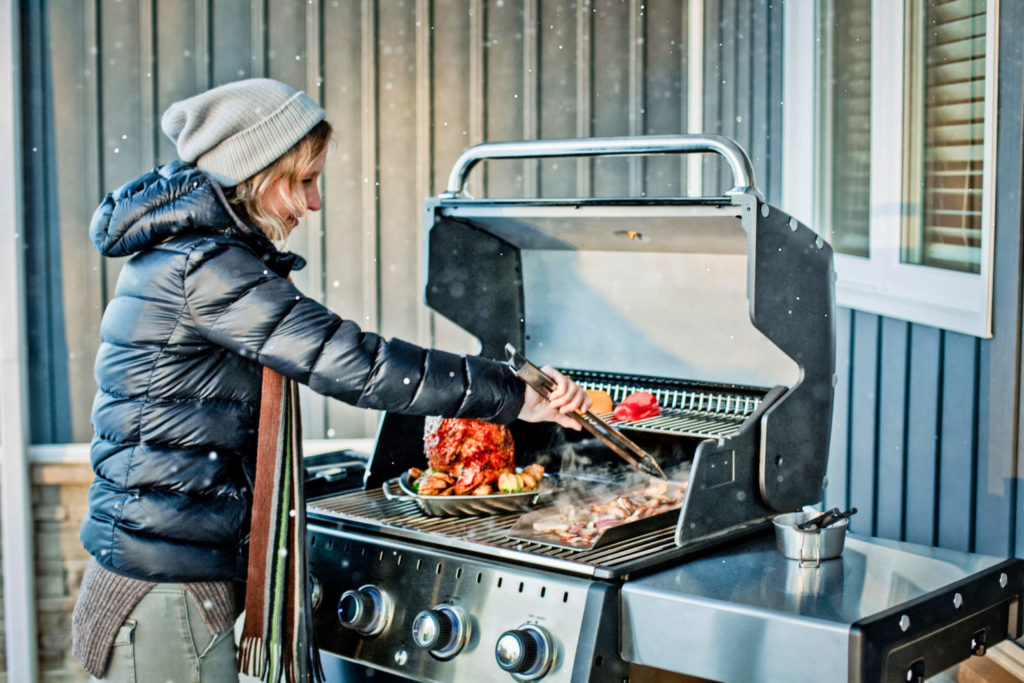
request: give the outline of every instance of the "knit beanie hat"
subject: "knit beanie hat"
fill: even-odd
[[[228,83],[172,104],[162,116],[161,129],[175,143],[179,159],[193,163],[224,187],[233,187],[267,167],[285,153],[325,117],[325,111],[302,91],[296,91],[284,83],[270,79],[255,78]]]

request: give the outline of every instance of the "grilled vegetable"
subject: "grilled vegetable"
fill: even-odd
[[[523,489],[523,482],[520,475],[512,473],[504,473],[498,477],[498,488],[501,493],[520,493]]]
[[[587,389],[586,392],[590,397],[592,401],[591,411],[596,414],[600,415],[612,412],[613,406],[613,401],[611,397],[606,391],[598,389]]]
[[[442,495],[451,494],[450,488],[454,485],[455,481],[451,476],[445,472],[434,470],[429,470],[414,483],[419,485],[416,489],[420,495]]]

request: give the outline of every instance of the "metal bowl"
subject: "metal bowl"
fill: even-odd
[[[795,512],[778,515],[773,520],[776,536],[776,543],[778,551],[787,558],[798,560],[802,566],[817,566],[822,561],[839,557],[843,551],[848,522],[845,518],[820,530],[816,527],[806,530],[800,529],[797,525],[816,516],[817,512]]]
[[[390,500],[410,500],[416,503],[425,514],[433,516],[469,516],[503,514],[527,511],[535,506],[542,500],[561,490],[551,482],[550,478],[546,475],[540,481],[536,490],[512,494],[499,493],[484,495],[420,495],[411,487],[407,472],[394,479],[383,483],[384,496]],[[401,492],[396,494],[392,490],[392,484],[396,484]]]

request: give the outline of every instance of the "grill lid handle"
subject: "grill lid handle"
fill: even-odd
[[[745,151],[730,137],[719,135],[678,134],[667,135],[597,138],[561,139],[484,143],[469,148],[457,160],[449,176],[447,189],[441,196],[445,198],[469,198],[464,188],[469,171],[480,161],[488,159],[517,159],[559,157],[578,157],[616,155],[639,155],[669,153],[714,153],[723,157],[731,168],[734,186],[731,192],[753,189],[755,185],[753,167]]]

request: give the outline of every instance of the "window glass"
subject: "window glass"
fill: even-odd
[[[869,257],[869,244],[871,101],[871,0],[833,0],[828,11],[821,14],[824,24],[821,28],[828,38],[824,42],[826,64],[830,74],[830,115],[826,125],[831,128],[828,176],[830,180],[830,220],[833,246],[839,253]]]
[[[905,207],[902,241],[902,262],[980,273],[981,259],[985,94],[986,0],[916,0],[908,3],[906,76],[907,84]]]

